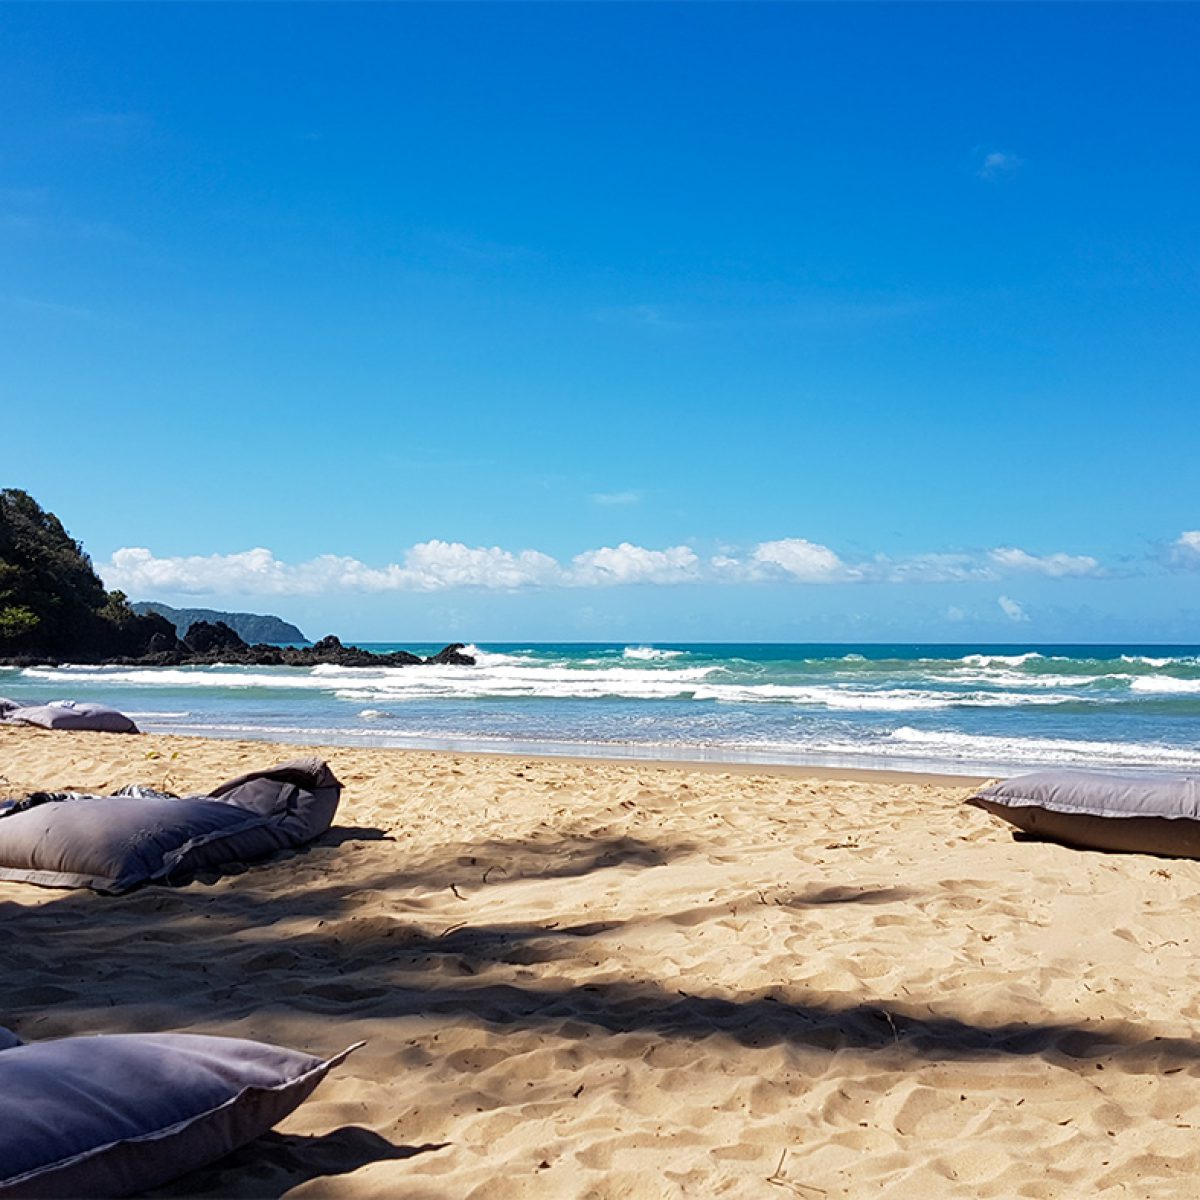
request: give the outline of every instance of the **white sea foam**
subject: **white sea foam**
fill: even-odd
[[[520,660],[469,669],[452,666],[428,666],[397,668],[355,668],[324,664],[303,671],[293,668],[120,668],[99,674],[76,670],[64,679],[60,668],[30,668],[27,676],[59,684],[96,682],[144,688],[182,688],[317,692],[376,711],[380,702],[499,698],[663,700],[685,698],[729,704],[788,704],[826,710],[893,712],[933,710],[955,707],[1013,707],[1062,703],[1072,698],[1055,690],[1053,684],[1074,688],[1080,683],[1076,678],[1052,676],[1038,682],[1036,692],[1007,689],[937,690],[917,687],[865,688],[827,682],[803,684],[725,682],[730,673],[719,667],[630,667],[610,665],[588,669],[563,665],[539,665]],[[979,674],[977,682],[997,684],[996,677]],[[1030,682],[1005,673],[1013,685],[1024,686]]]
[[[888,752],[969,762],[988,761],[992,762],[1154,766],[1171,767],[1200,767],[1200,749],[1147,743],[1054,738],[1027,738],[918,729],[903,725],[890,733]]]
[[[980,690],[967,692],[913,688],[875,689],[857,689],[824,685],[712,685],[697,687],[694,694],[697,699],[711,699],[732,703],[788,702],[818,708],[867,711],[931,710],[958,707],[1015,707],[1031,705],[1053,705],[1075,701],[1075,696],[1044,692],[1038,693]]]
[[[912,711],[947,708],[956,703],[958,699],[950,695],[906,689],[867,691],[815,686],[763,685],[751,686],[717,685],[696,688],[694,698],[729,703],[789,703],[803,706],[839,710],[876,711]]]
[[[473,644],[467,644],[461,653],[475,658],[477,667],[489,667],[502,665],[529,663],[528,653],[524,654],[520,653],[512,654],[482,650]]]
[[[1030,661],[1044,658],[1042,654],[1035,652],[1028,652],[1023,654],[1011,655],[1003,655],[967,654],[957,661],[976,666],[988,666],[997,665],[1020,666]]]
[[[1153,694],[1184,694],[1195,695],[1200,694],[1200,679],[1181,679],[1169,676],[1157,675],[1134,677],[1130,682],[1130,691]]]
[[[1027,674],[1011,670],[982,670],[963,668],[952,672],[950,681],[956,684],[979,683],[1000,687],[1021,688],[1074,688],[1087,687],[1100,681],[1123,680],[1130,678],[1126,673],[1120,673],[1099,675]]]
[[[100,668],[27,668],[23,673],[24,677],[58,684],[69,683],[123,684],[150,687],[304,689],[328,690],[329,684],[320,676],[307,671],[301,672],[293,668],[282,668],[275,674],[268,669],[252,670],[230,667],[181,668]]]
[[[1200,662],[1195,656],[1163,657],[1157,657],[1137,655],[1120,655],[1120,661],[1128,664],[1145,665],[1157,668],[1168,666],[1193,666]]]
[[[522,743],[506,735],[485,732],[436,731],[398,726],[388,726],[364,728],[344,727],[329,730],[300,725],[239,722],[224,723],[196,721],[171,731],[228,738],[268,739],[317,744],[409,745],[419,747],[458,746],[466,749],[475,744],[508,749],[519,745],[556,744],[541,740]],[[559,744],[567,748],[574,743],[564,742]]]
[[[680,657],[684,652],[680,650],[658,648],[646,646],[639,646],[635,647],[625,647],[622,653],[622,657],[629,660],[642,661],[663,661]]]
[[[356,668],[322,665],[307,669],[285,668],[252,669],[231,667],[78,669],[64,676],[62,668],[28,668],[24,678],[73,688],[88,683],[154,688],[181,688],[326,692],[353,699],[475,698],[485,696],[604,697],[657,698],[686,694],[692,686],[720,669],[713,666],[679,669],[611,667],[587,670],[564,666],[539,666],[519,659],[517,663],[471,668],[452,666],[414,666],[402,668]]]

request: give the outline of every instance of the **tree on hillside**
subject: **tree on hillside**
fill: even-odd
[[[149,638],[165,629],[174,642],[174,628],[160,619],[136,616],[121,592],[107,592],[80,543],[72,539],[54,514],[46,512],[26,491],[0,488],[0,656],[37,656],[95,658],[107,655],[143,653]]]

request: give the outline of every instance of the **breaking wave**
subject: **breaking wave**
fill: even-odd
[[[470,646],[476,667],[422,665],[399,668],[360,668],[65,666],[4,669],[3,693],[24,704],[62,698],[92,699],[129,712],[144,729],[321,742],[487,746],[606,747],[608,752],[793,761],[901,762],[959,771],[1054,764],[1200,770],[1200,649],[1167,647],[723,646],[621,644]]]
[[[644,646],[625,647],[622,653],[623,659],[638,661],[667,661],[682,656],[685,651],[670,649],[666,649]]]

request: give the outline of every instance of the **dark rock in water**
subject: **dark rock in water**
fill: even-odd
[[[476,660],[473,656],[461,653],[466,646],[462,643],[455,643],[445,647],[434,655],[427,658],[423,662],[432,665],[443,665],[472,666],[476,664]]]
[[[464,645],[457,643],[446,647],[428,660],[406,651],[376,653],[344,644],[334,635],[328,635],[309,647],[288,647],[263,643],[248,645],[231,629],[220,622],[197,622],[189,630],[185,641],[175,648],[164,646],[152,650],[141,658],[113,660],[126,665],[137,661],[147,665],[212,665],[217,664],[308,667],[326,665],[356,668],[402,667],[426,664],[472,666],[476,660],[460,652]]]
[[[290,665],[307,666],[321,664],[329,664],[347,667],[371,667],[416,665],[422,661],[418,656],[402,651],[385,654],[378,654],[353,646],[345,646],[335,635],[328,635],[310,647],[283,650],[284,661]]]
[[[146,651],[147,655],[156,655],[172,652],[178,644],[176,637],[169,637],[161,632],[155,632],[148,641]]]
[[[186,648],[195,654],[206,654],[216,651],[241,651],[249,649],[244,640],[231,628],[223,622],[198,621],[189,628],[183,640]]]

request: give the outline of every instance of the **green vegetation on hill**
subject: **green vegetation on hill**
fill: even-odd
[[[106,656],[143,654],[151,648],[156,635],[167,635],[174,642],[174,629],[160,617],[136,615],[120,591],[107,592],[81,545],[70,537],[56,516],[42,509],[27,493],[18,489],[0,489],[0,657],[48,657],[93,660]]]
[[[139,601],[130,606],[137,614],[156,613],[171,621],[180,637],[184,636],[193,624],[203,621],[211,623],[222,622],[234,631],[248,644],[308,644],[308,640],[300,629],[276,616],[236,612],[226,612],[201,608],[178,609],[156,601]]]
[[[342,666],[395,667],[432,663],[469,666],[475,663],[457,642],[426,659],[402,650],[380,655],[343,644],[331,634],[312,646],[269,645],[262,642],[305,643],[301,631],[274,617],[175,609],[143,603],[137,613],[121,591],[106,591],[81,545],[70,537],[56,516],[43,510],[26,492],[0,488],[0,662],[135,662],[162,666],[232,662],[278,666],[310,667],[328,662]],[[156,608],[189,624],[183,638],[177,635],[174,624]]]

